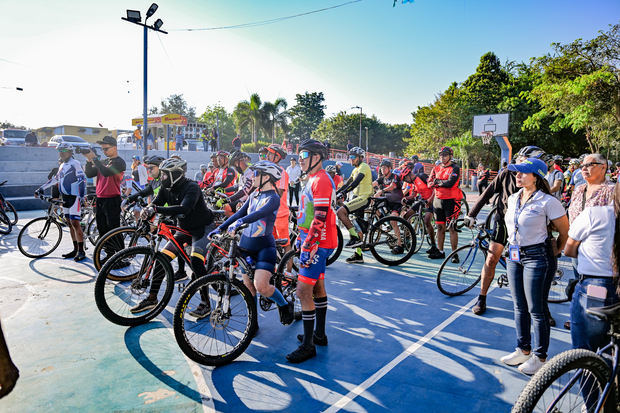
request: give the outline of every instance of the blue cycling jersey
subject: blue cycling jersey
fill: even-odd
[[[84,172],[80,163],[72,157],[65,162],[61,162],[58,172],[49,181],[39,188],[42,191],[58,183],[59,190],[62,194],[80,197],[84,197],[86,190],[86,177]]]
[[[280,202],[280,198],[274,190],[260,192],[255,192],[249,195],[248,199],[240,209],[220,226],[220,230],[225,230],[234,222],[240,219],[245,223],[250,225],[244,229],[242,235],[239,246],[244,249],[252,251],[258,251],[264,248],[271,247],[275,247],[275,240],[273,234],[273,228]]]

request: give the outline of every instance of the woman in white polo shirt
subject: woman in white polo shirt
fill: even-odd
[[[545,177],[548,168],[543,161],[535,158],[529,158],[522,163],[509,165],[507,169],[516,172],[516,185],[522,189],[509,197],[505,217],[509,240],[507,267],[510,288],[513,299],[517,339],[517,346],[515,351],[501,358],[504,363],[513,366],[519,365],[519,370],[526,374],[534,374],[546,362],[549,343],[550,327],[546,311],[548,291],[552,277],[549,269],[555,266],[551,243],[555,241],[558,252],[562,250],[568,236],[568,219],[560,201],[551,195]],[[548,227],[551,222],[560,235],[556,241],[550,237]],[[531,327],[532,320],[534,327],[534,340],[532,340]]]
[[[609,323],[586,313],[586,308],[606,306],[618,302],[617,285],[613,277],[617,275],[620,258],[620,184],[616,184],[613,193],[613,200],[611,204],[606,206],[594,206],[584,209],[575,219],[570,227],[569,236],[565,249],[565,255],[578,258],[577,270],[579,277],[571,303],[571,335],[573,347],[588,349],[594,351],[608,343]]]

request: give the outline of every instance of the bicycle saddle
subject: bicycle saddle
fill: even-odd
[[[290,240],[287,238],[284,238],[280,239],[276,239],[275,242],[277,246],[283,246],[287,244]]]
[[[597,307],[586,309],[586,312],[590,314],[600,318],[604,320],[607,320],[615,324],[620,322],[620,302],[609,306]]]
[[[299,208],[298,206],[289,206],[289,210],[296,212],[300,209]]]

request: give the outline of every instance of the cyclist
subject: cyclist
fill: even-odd
[[[44,190],[57,184],[60,192],[63,203],[63,212],[69,224],[70,232],[73,245],[73,250],[68,253],[62,255],[63,258],[72,258],[76,261],[81,261],[86,258],[84,248],[84,241],[83,232],[81,226],[81,199],[85,196],[86,188],[86,176],[80,163],[73,157],[74,149],[69,143],[63,142],[57,146],[60,158],[60,166],[57,173],[46,183],[35,191],[35,197],[39,197]]]
[[[486,310],[486,296],[491,283],[494,279],[495,269],[503,253],[507,240],[507,231],[504,219],[508,197],[518,191],[516,184],[516,174],[506,169],[497,175],[491,183],[485,190],[471,209],[464,221],[465,225],[472,227],[476,224],[476,218],[482,208],[496,195],[496,212],[494,217],[492,217],[493,222],[492,235],[489,245],[488,252],[481,274],[481,290],[477,302],[472,309],[473,313],[477,315],[482,315]],[[536,146],[526,146],[521,148],[515,157],[517,163],[529,158],[536,158],[540,159],[546,156],[545,152],[540,148]]]
[[[365,152],[362,148],[354,147],[349,150],[349,157],[354,168],[352,174],[337,192],[337,196],[339,195],[343,196],[349,192],[353,192],[353,197],[344,203],[337,211],[337,216],[347,229],[350,235],[350,241],[344,246],[357,249],[354,254],[345,261],[348,263],[363,263],[363,257],[361,252],[362,239],[365,228],[360,228],[359,233],[354,227],[348,215],[354,213],[361,223],[363,219],[364,210],[369,203],[369,198],[373,193],[371,168],[364,161]]]
[[[325,333],[325,326],[328,303],[324,280],[327,258],[338,245],[335,212],[335,185],[322,166],[322,161],[327,158],[327,150],[323,144],[316,140],[310,139],[301,143],[299,147],[299,159],[301,168],[308,180],[302,192],[298,220],[299,236],[297,242],[300,246],[299,265],[300,263],[297,291],[302,307],[303,335],[297,335],[302,344],[294,351],[287,355],[287,360],[292,363],[300,363],[316,355],[315,345],[327,346],[327,337]]]
[[[550,158],[547,163],[548,170],[545,178],[549,185],[551,194],[553,196],[557,199],[561,201],[564,187],[564,177],[563,172],[560,166],[564,158],[561,155],[557,155]]]
[[[254,279],[253,283],[247,274],[243,274],[244,282],[254,297],[255,309],[254,314],[257,318],[257,301],[256,292],[278,304],[281,323],[285,325],[291,324],[294,319],[294,310],[293,303],[288,302],[279,290],[269,283],[276,266],[277,256],[273,228],[280,205],[280,199],[276,189],[276,184],[281,178],[282,169],[270,161],[260,161],[250,167],[254,173],[253,184],[255,190],[240,209],[212,232],[209,237],[223,231],[234,232],[240,225],[249,224],[242,232],[239,247],[248,254],[247,261],[255,263]],[[258,321],[256,317],[253,322],[256,327],[252,334],[256,333],[258,329]]]
[[[276,189],[280,198],[280,206],[278,210],[277,217],[274,226],[274,237],[277,239],[287,239],[287,243],[283,245],[285,251],[289,251],[291,248],[289,238],[289,220],[290,212],[287,204],[289,180],[289,176],[285,169],[280,166],[279,163],[282,159],[286,158],[287,153],[280,145],[272,144],[267,147],[267,160],[277,165],[281,170],[281,177],[276,183]]]
[[[236,173],[234,169],[228,166],[229,159],[229,153],[225,151],[219,151],[217,154],[217,161],[219,168],[215,174],[214,181],[212,185],[207,188],[211,192],[215,192],[216,189],[222,188],[226,192],[231,192],[230,188],[235,184]]]
[[[419,159],[417,155],[413,155],[411,158],[411,160],[414,164],[413,169],[412,167],[412,172],[416,175],[420,173],[424,173],[424,168],[423,164],[419,161]]]
[[[178,226],[188,232],[190,236],[179,232],[174,236],[179,245],[191,244],[192,250],[190,257],[193,275],[198,277],[207,275],[207,271],[204,265],[207,248],[209,243],[208,234],[213,228],[213,214],[207,207],[197,183],[185,177],[185,173],[187,165],[184,160],[170,157],[159,164],[161,186],[155,199],[142,212],[143,219],[149,219],[156,213],[177,217]],[[163,279],[160,274],[155,274],[148,297],[131,309],[131,313],[137,313],[152,309],[158,304],[157,297]],[[210,314],[210,306],[208,298],[203,296],[203,302],[189,314],[199,319],[204,318]],[[169,242],[163,249],[163,256],[170,261],[174,260],[179,253],[173,243]]]
[[[403,198],[403,204],[409,204],[419,197],[425,201],[424,218],[424,224],[431,243],[431,249],[426,252],[428,253],[436,249],[435,232],[431,220],[432,221],[434,193],[433,189],[429,188],[428,183],[429,177],[425,174],[423,169],[418,169],[418,173],[413,172],[414,165],[413,162],[408,162],[401,168],[400,175],[403,182],[412,185],[412,189],[411,194]],[[408,220],[416,211],[412,209],[405,214],[404,218]]]
[[[227,198],[227,202],[230,206],[231,212],[235,212],[239,204],[243,204],[254,189],[252,184],[254,176],[254,171],[249,166],[250,157],[245,152],[237,151],[230,156],[230,163],[237,172],[239,176],[238,184],[230,188],[238,190]]]
[[[447,228],[450,233],[450,239],[451,247],[453,251],[458,248],[458,233],[455,226],[456,220],[460,214],[461,202],[463,195],[459,187],[461,169],[452,161],[453,153],[452,148],[445,146],[439,150],[440,164],[435,166],[432,171],[429,186],[435,190],[435,197],[433,203],[433,208],[435,215],[435,220],[437,227],[437,240],[438,248],[430,249],[428,255],[430,259],[445,259],[445,254],[443,250],[446,230]],[[458,255],[453,255],[452,262],[459,262]]]
[[[375,194],[376,197],[386,196],[386,205],[392,216],[399,216],[402,208],[402,204],[401,202],[403,198],[402,183],[400,177],[396,174],[392,172],[392,163],[387,158],[381,161],[380,166],[381,176],[372,184],[380,189]],[[398,240],[396,245],[392,247],[393,254],[402,254],[404,250],[402,245],[402,241],[399,228],[397,222],[392,222],[392,226],[394,230]]]
[[[267,160],[267,152],[268,152],[266,147],[261,147],[258,152],[259,156],[259,160]]]

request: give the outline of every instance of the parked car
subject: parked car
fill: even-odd
[[[124,134],[119,134],[117,140],[117,145],[118,149],[123,150],[128,150],[135,149],[136,147],[134,143],[134,139],[133,134],[129,133],[122,133]]]
[[[92,145],[81,137],[72,135],[54,135],[48,143],[48,147],[56,148],[60,143],[65,142],[69,143],[74,147],[86,147],[90,148]]]
[[[26,130],[16,129],[5,129],[0,131],[0,145],[7,146],[25,146],[25,137],[30,131]]]

